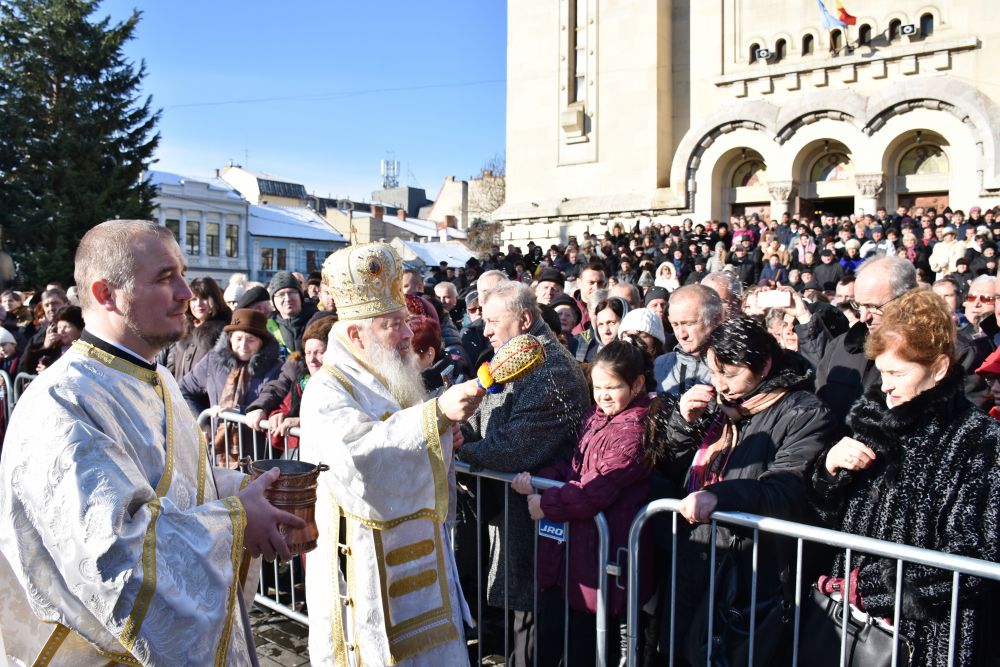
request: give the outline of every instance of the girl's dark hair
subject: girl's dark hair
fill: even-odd
[[[610,297],[599,302],[595,308],[595,316],[602,311],[609,308],[618,315],[619,320],[629,311],[626,302],[621,297]]]
[[[740,316],[723,322],[711,333],[706,348],[714,351],[718,361],[725,364],[746,366],[756,374],[761,373],[769,360],[773,363],[780,359],[782,351],[777,342],[762,323],[752,317]]]
[[[223,292],[216,281],[210,277],[200,277],[192,280],[189,286],[193,294],[198,297],[211,299],[213,305],[212,312],[209,319],[224,319],[227,323],[231,320],[232,312],[228,305],[226,304]],[[188,319],[194,321],[189,309],[187,312]]]
[[[636,344],[628,340],[615,340],[599,350],[594,360],[594,365],[601,364],[608,367],[610,371],[622,379],[631,386],[637,378],[647,378],[652,366],[650,355],[641,343]]]

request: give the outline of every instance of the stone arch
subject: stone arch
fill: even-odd
[[[802,127],[823,119],[847,122],[860,128],[866,113],[866,99],[854,91],[822,91],[824,92],[811,95],[800,104],[782,108],[779,113],[775,130],[776,140],[779,144],[784,144]]]
[[[750,146],[765,156],[765,161],[770,163],[773,150],[773,126],[780,109],[769,101],[753,100],[734,105],[713,115],[700,125],[687,131],[682,138],[673,156],[670,173],[670,185],[674,194],[673,207],[691,212],[694,200],[694,192],[697,188],[695,177],[704,154],[719,138],[738,130],[751,130],[763,136],[762,147]]]
[[[913,193],[947,191],[952,202],[961,206],[968,206],[979,198],[982,188],[978,179],[970,179],[968,170],[957,168],[960,159],[968,160],[970,156],[976,154],[976,145],[968,127],[947,111],[918,108],[909,113],[892,116],[870,139],[870,152],[881,156],[881,172],[884,176],[885,205],[889,208],[895,207],[900,195]],[[901,178],[897,172],[899,160],[906,151],[916,145],[915,135],[918,130],[922,133],[922,142],[941,146],[950,164],[950,172],[946,177],[934,178]]]
[[[955,117],[965,126],[976,144],[976,170],[982,173],[982,189],[1000,190],[1000,141],[1000,106],[986,97],[974,87],[950,77],[934,78],[933,94],[914,98],[911,87],[900,83],[890,87],[879,96],[870,99],[863,127],[866,134],[873,136],[893,118],[917,109],[945,112]]]
[[[771,136],[761,126],[748,123],[713,136],[709,135],[712,141],[700,143],[695,166],[691,167],[687,191],[688,210],[710,211],[713,218],[719,218],[728,204],[732,203],[730,195],[731,185],[730,181],[734,171],[744,160],[742,153],[746,151],[748,157],[756,155],[763,161],[767,168],[769,180],[774,177],[771,166],[778,161],[778,148]],[[769,201],[767,186],[763,185],[757,192],[761,200]]]

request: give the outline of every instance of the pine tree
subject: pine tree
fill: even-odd
[[[161,112],[151,110],[152,97],[142,100],[138,90],[146,72],[144,60],[136,65],[125,58],[122,46],[132,38],[141,14],[137,11],[122,23],[112,24],[110,18],[94,19],[99,0],[5,0],[0,3],[0,221],[7,250],[13,255],[27,284],[35,287],[53,279],[71,284],[75,248],[84,233],[98,223],[111,218],[149,218],[152,208],[153,188],[142,180],[142,172],[147,169],[160,138],[155,129]]]

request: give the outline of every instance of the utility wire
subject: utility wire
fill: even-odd
[[[166,109],[173,109],[203,107],[289,101],[326,101],[371,94],[450,88],[460,88],[501,83],[505,83],[507,79],[490,79],[485,80],[445,83],[438,83],[407,86],[362,89],[328,94],[303,96],[298,95],[216,101],[197,102],[167,105],[162,108]]]

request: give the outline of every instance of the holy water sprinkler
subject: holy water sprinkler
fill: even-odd
[[[491,362],[482,364],[477,372],[478,386],[490,393],[498,393],[502,390],[505,383],[516,380],[538,369],[545,363],[545,353],[543,343],[535,336],[528,334],[523,334],[514,337],[507,341],[497,350]]]

